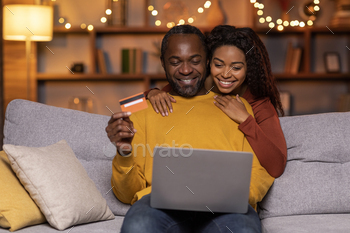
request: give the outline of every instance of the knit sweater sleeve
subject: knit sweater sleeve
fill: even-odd
[[[281,128],[278,116],[273,106],[268,98],[266,98],[253,104],[253,110],[255,118],[249,116],[244,122],[239,125],[239,129],[244,133],[248,141],[253,149],[261,164],[267,171],[272,176],[276,178],[280,176],[283,172],[286,164],[287,154],[287,148],[283,132]]]

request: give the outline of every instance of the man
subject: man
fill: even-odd
[[[113,161],[113,174],[111,180],[114,194],[121,202],[133,204],[125,217],[121,232],[257,232],[261,231],[259,218],[254,209],[257,202],[261,201],[271,185],[273,180],[262,166],[254,154],[250,189],[248,214],[223,214],[207,212],[199,212],[155,209],[150,207],[150,196],[152,180],[152,154],[154,146],[169,145],[175,147],[180,147],[186,144],[194,148],[216,149],[253,152],[243,133],[238,130],[238,125],[228,117],[218,108],[213,103],[215,94],[204,89],[204,82],[206,77],[207,57],[207,48],[204,40],[204,36],[197,28],[187,25],[173,27],[163,38],[161,61],[168,81],[172,88],[170,93],[176,100],[173,114],[166,118],[154,112],[152,107],[133,114],[124,112],[116,113],[112,116],[106,129],[110,141],[116,144],[118,152]],[[243,100],[248,112],[252,115],[252,108]]]

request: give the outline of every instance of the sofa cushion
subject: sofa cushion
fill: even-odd
[[[262,233],[332,233],[348,233],[350,228],[350,214],[320,214],[318,215],[303,215],[287,216],[268,218],[261,221],[262,227]]]
[[[79,224],[103,220],[109,220],[114,219],[114,216],[108,207],[105,200],[97,189],[94,183],[88,176],[85,170],[68,145],[65,140],[63,140],[55,144],[45,147],[31,147],[17,146],[6,144],[3,147],[11,163],[12,169],[38,206],[46,218],[50,225],[60,230]]]
[[[0,227],[6,228],[10,228],[10,231],[15,231],[19,229],[27,226],[34,225],[46,222],[46,220],[40,210],[21,184],[17,178],[11,167],[7,156],[5,152],[1,150],[0,155]]]
[[[286,168],[282,176],[275,180],[273,185],[264,199],[260,204],[260,219],[271,217],[289,215],[298,215],[336,213],[350,213],[350,184],[349,180],[350,174],[350,112],[347,113],[331,113],[302,116],[286,117],[280,118],[281,125],[287,142],[288,156]]]
[[[18,233],[116,233],[120,232],[124,217],[120,216],[117,216],[114,220],[98,222],[91,223],[80,225],[75,226],[70,228],[65,231],[60,231],[53,228],[48,224],[47,223],[29,227],[20,230]],[[8,233],[8,230],[2,229],[0,229],[0,233]]]
[[[44,147],[55,143],[63,139],[65,139],[87,172],[89,176],[94,182],[97,188],[106,200],[112,212],[116,215],[125,215],[130,206],[122,203],[115,197],[111,190],[112,163],[113,157],[113,147],[108,138],[105,129],[111,116],[106,116],[50,106],[43,104],[19,99],[11,101],[8,105],[5,116],[4,135],[4,144],[9,144],[36,147]]]

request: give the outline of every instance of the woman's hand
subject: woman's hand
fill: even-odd
[[[219,108],[228,116],[233,120],[239,124],[243,122],[248,118],[250,114],[247,111],[244,104],[239,97],[239,95],[236,95],[236,99],[228,95],[220,96],[215,95],[214,98],[215,99],[214,104]]]
[[[176,100],[171,96],[165,92],[160,90],[154,89],[148,93],[147,97],[150,101],[155,112],[157,113],[161,112],[162,116],[168,116],[168,109],[166,108],[169,108],[169,110],[172,114],[173,109],[172,108],[172,103],[170,102],[176,103]]]

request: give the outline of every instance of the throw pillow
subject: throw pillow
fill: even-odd
[[[18,146],[7,144],[3,146],[11,163],[12,168],[21,182],[39,207],[51,226],[59,230],[63,230],[73,225],[105,220],[114,219],[114,216],[107,205],[105,200],[97,189],[94,183],[89,177],[87,173],[65,140],[62,140],[57,143],[49,146],[36,148],[32,147]]]
[[[11,167],[7,156],[5,152],[1,150],[0,155],[0,227],[5,228],[10,228],[9,231],[15,231],[24,227],[39,224],[46,222],[44,215],[40,211],[40,210],[21,184],[17,178]]]

